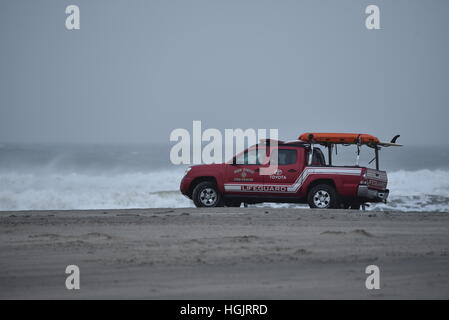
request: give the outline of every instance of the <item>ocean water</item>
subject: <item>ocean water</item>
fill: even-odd
[[[179,183],[187,166],[173,166],[169,160],[170,146],[154,145],[73,145],[69,146],[55,145],[0,145],[0,210],[88,209],[171,207],[192,207],[193,203],[179,193]],[[429,147],[407,146],[400,148],[387,148],[381,151],[381,169],[388,170],[390,197],[388,204],[376,204],[368,209],[414,211],[449,211],[449,147]],[[335,164],[353,164],[355,160],[355,148],[339,148]],[[372,151],[362,149],[361,165],[366,164],[372,157]],[[257,206],[292,207],[286,204],[264,204]]]

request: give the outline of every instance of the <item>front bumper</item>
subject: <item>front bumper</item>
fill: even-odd
[[[389,190],[388,189],[384,190],[379,190],[367,188],[369,187],[365,185],[360,185],[358,188],[358,197],[366,199],[371,202],[386,202],[389,194]]]
[[[187,177],[188,176],[184,176],[182,180],[181,181],[180,186],[180,190],[183,195],[189,198],[190,198],[191,195],[189,193],[189,188],[192,181],[192,179]]]

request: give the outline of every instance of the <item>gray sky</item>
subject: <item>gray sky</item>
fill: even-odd
[[[449,0],[418,1],[378,0],[363,1],[235,0],[114,0],[27,1],[17,0],[1,0],[0,8],[0,142],[50,143],[118,143],[167,142],[173,128],[191,128],[193,120],[202,120],[204,128],[279,128],[281,138],[294,139],[303,131],[332,131],[372,133],[386,140],[397,133],[402,134],[401,142],[409,144],[447,144],[449,87]],[[370,4],[379,5],[381,12],[381,30],[368,31],[365,27],[365,7]],[[65,7],[70,4],[79,5],[81,13],[81,30],[69,31],[65,28]]]

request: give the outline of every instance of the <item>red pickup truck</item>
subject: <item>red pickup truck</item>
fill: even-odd
[[[378,150],[382,146],[397,145],[393,143],[381,143],[377,141],[363,141],[360,135],[352,134],[351,138],[355,137],[353,143],[359,145],[365,144],[375,149],[376,169],[356,166],[332,166],[332,147],[336,144],[351,144],[351,140],[343,140],[339,134],[340,140],[322,139],[315,138],[309,133],[309,139],[299,140],[288,142],[277,141],[277,148],[278,160],[277,169],[272,175],[261,175],[260,170],[264,165],[258,163],[258,152],[266,153],[268,146],[264,144],[259,144],[251,147],[236,156],[229,162],[219,164],[197,165],[188,168],[180,184],[180,189],[183,194],[192,200],[197,207],[215,207],[220,206],[239,207],[241,203],[252,204],[267,202],[286,203],[308,203],[311,208],[345,208],[358,209],[367,202],[386,202],[389,192],[387,188],[387,172],[379,170]],[[328,164],[321,149],[317,145],[328,147]]]

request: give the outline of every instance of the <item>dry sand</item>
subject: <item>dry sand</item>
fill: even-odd
[[[69,298],[229,299],[261,299],[354,298],[358,299],[449,298],[449,213],[427,213],[371,212],[335,210],[229,208],[212,209],[164,209],[0,212],[0,298]],[[65,267],[71,264],[79,265],[81,273],[81,290],[70,291],[65,288]],[[368,291],[365,287],[365,267],[371,264],[379,265],[381,289]]]

